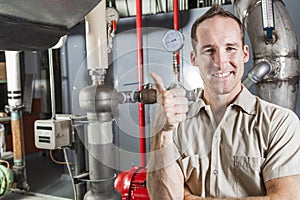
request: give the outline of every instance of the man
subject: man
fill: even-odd
[[[151,198],[155,200],[166,199],[212,199],[269,200],[295,200],[300,198],[300,125],[298,117],[292,111],[264,101],[254,96],[242,85],[241,81],[244,71],[244,64],[249,58],[249,48],[244,42],[244,30],[240,21],[229,12],[224,10],[221,6],[215,5],[196,21],[192,27],[193,51],[191,55],[191,61],[194,66],[198,67],[204,83],[204,88],[197,101],[188,106],[184,89],[176,88],[165,90],[162,79],[155,73],[151,74],[156,84],[159,97],[157,111],[153,123],[150,160],[148,165],[147,182],[148,191]]]

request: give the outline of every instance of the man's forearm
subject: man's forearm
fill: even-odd
[[[176,162],[176,151],[174,151],[174,147],[172,141],[172,131],[162,131],[155,135],[151,142],[151,150],[150,159],[148,164],[147,181],[147,185],[148,191],[150,198],[155,200],[159,199],[182,200],[184,192],[184,182],[182,173],[180,168]]]
[[[156,200],[160,199],[169,200],[182,200],[183,198],[183,180],[182,173],[180,169],[176,163],[166,167],[155,171],[149,171],[147,174],[147,186],[150,199]]]

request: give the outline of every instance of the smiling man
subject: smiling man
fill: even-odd
[[[180,88],[165,90],[162,79],[155,73],[150,74],[155,81],[159,97],[157,109],[153,123],[151,143],[151,153],[148,166],[147,185],[151,199],[206,199],[277,200],[289,200],[300,199],[300,125],[298,117],[292,111],[264,101],[253,95],[242,85],[241,81],[244,71],[244,64],[249,58],[249,48],[244,42],[244,28],[238,18],[218,5],[215,5],[202,16],[196,20],[192,28],[193,50],[191,54],[191,61],[194,66],[198,67],[204,83],[204,88],[197,101],[188,106],[184,90]]]

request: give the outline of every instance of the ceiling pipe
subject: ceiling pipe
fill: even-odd
[[[143,76],[143,39],[142,26],[143,28],[142,21],[142,0],[136,0],[136,31],[137,51],[137,60],[138,80],[138,89],[140,92],[143,88],[144,79]],[[139,122],[140,142],[140,166],[145,168],[146,164],[146,152],[145,131],[145,117],[144,104],[143,104],[139,102],[138,105],[138,116]]]

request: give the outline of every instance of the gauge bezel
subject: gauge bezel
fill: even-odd
[[[168,30],[164,35],[162,39],[162,44],[165,50],[167,50],[169,52],[176,52],[180,50],[181,50],[184,45],[184,37],[182,33],[180,31],[176,30]],[[168,41],[169,39],[169,37],[175,38],[180,40],[175,41],[178,43],[173,44],[173,46],[166,45],[172,41]]]
[[[119,13],[117,9],[113,7],[107,7],[106,10],[106,21],[109,23],[113,22],[111,21],[116,21],[116,23],[119,19]],[[109,18],[108,15],[111,14],[111,15]]]

